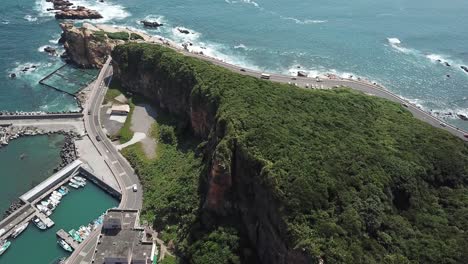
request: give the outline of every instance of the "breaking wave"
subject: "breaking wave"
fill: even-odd
[[[304,24],[302,25],[309,24],[317,24],[326,23],[329,21],[327,20],[315,20],[309,19],[301,20],[293,17],[289,17],[279,16],[284,20],[289,20],[293,21],[297,24]]]
[[[24,19],[30,22],[34,22],[38,20],[38,18],[30,15],[26,15],[25,14]]]

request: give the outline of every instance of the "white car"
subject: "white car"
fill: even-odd
[[[136,184],[134,184],[132,188],[133,190],[133,192],[137,192],[138,190],[138,188]]]

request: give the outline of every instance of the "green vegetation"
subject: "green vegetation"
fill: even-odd
[[[106,39],[106,32],[101,30],[100,31],[96,31],[92,33],[93,35],[96,40],[102,42],[100,41],[105,41]]]
[[[124,123],[124,124],[120,130],[119,129],[118,137],[121,144],[125,143],[129,141],[133,138],[134,134],[134,133],[131,129],[131,125],[132,117],[135,106],[132,99],[130,99],[129,102],[130,110]]]
[[[123,31],[121,32],[106,32],[106,35],[111,39],[118,40],[122,40],[126,41],[129,40],[129,33],[127,32],[123,32]]]
[[[130,36],[130,40],[136,40],[140,39],[143,40],[144,38],[140,35],[135,33],[131,33]]]
[[[96,40],[100,41],[104,41],[106,38],[106,36],[111,39],[116,40],[122,40],[126,41],[131,40],[139,40],[139,39],[143,40],[144,38],[140,35],[136,33],[129,33],[124,31],[116,32],[108,32],[100,30],[101,31],[97,31],[93,32],[93,34]]]
[[[176,264],[177,262],[176,263],[176,258],[168,255],[166,255],[164,259],[162,259],[164,260],[159,263],[163,264]]]
[[[463,141],[413,118],[410,113],[397,104],[344,89],[328,91],[296,89],[289,86],[242,76],[206,62],[184,56],[162,46],[139,44],[128,44],[115,48],[113,56],[123,74],[121,78],[128,82],[136,72],[157,78],[159,86],[153,88],[152,95],[161,100],[168,100],[169,95],[181,101],[182,106],[168,108],[171,113],[189,120],[190,106],[204,111],[208,133],[198,133],[211,144],[204,144],[204,160],[212,160],[214,156],[228,174],[233,173],[238,183],[249,182],[249,186],[261,186],[278,202],[276,215],[284,225],[275,226],[280,232],[288,234],[284,242],[290,250],[295,249],[325,263],[463,263],[468,257],[468,147]],[[171,140],[161,140],[164,148],[157,163],[143,159],[135,147],[125,152],[143,180],[145,188],[144,212],[147,218],[154,221],[156,227],[161,230],[169,227],[180,251],[194,263],[236,263],[240,261],[232,252],[238,252],[238,235],[230,229],[215,224],[203,233],[193,235],[205,194],[199,195],[198,190],[207,190],[206,181],[202,180],[207,170],[193,150],[184,152],[169,144]],[[255,215],[261,208],[252,202],[238,205],[247,214]],[[237,197],[246,195],[247,188],[236,188]],[[136,92],[141,82],[132,79]],[[236,156],[236,169],[231,167]],[[264,204],[275,205],[271,200]],[[230,200],[235,205],[239,200]],[[187,97],[191,104],[183,101]]]

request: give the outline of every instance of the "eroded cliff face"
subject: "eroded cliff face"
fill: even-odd
[[[66,53],[66,54],[71,62],[83,68],[100,68],[105,63],[107,56],[109,56],[113,48],[117,45],[124,42],[122,41],[109,40],[108,38],[98,37],[94,33],[99,30],[87,23],[84,23],[82,27],[76,27],[71,23],[62,23],[60,25],[62,29],[62,39]]]
[[[142,95],[155,104],[184,120],[186,127],[192,130],[194,135],[206,139],[205,156],[207,171],[206,180],[207,186],[202,186],[201,190],[205,190],[203,208],[209,215],[214,214],[220,217],[240,217],[237,221],[241,222],[246,235],[254,247],[261,262],[278,264],[289,263],[315,263],[314,259],[307,255],[300,249],[294,249],[288,242],[287,228],[279,213],[280,203],[273,196],[269,188],[262,183],[260,175],[264,165],[254,159],[244,150],[237,146],[236,138],[226,138],[225,132],[227,128],[225,122],[216,119],[218,108],[213,96],[198,88],[198,80],[189,74],[181,76],[174,74],[161,63],[153,61],[150,67],[142,57],[142,51],[117,49],[113,54],[114,78],[120,80],[123,88]]]

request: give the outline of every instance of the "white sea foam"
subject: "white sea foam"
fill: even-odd
[[[30,15],[26,15],[25,14],[24,19],[30,22],[34,22],[38,20],[38,18]]]
[[[1,24],[6,25],[10,24],[10,21],[6,20],[2,20],[1,23]]]
[[[240,43],[240,44],[234,46],[234,49],[239,49],[248,50],[247,46],[243,45],[245,44]]]
[[[126,11],[124,7],[118,4],[114,4],[108,0],[101,2],[94,0],[73,0],[74,6],[84,6],[90,9],[98,11],[103,17],[102,19],[92,20],[100,23],[107,22],[113,20],[120,20],[130,16],[130,13]]]
[[[301,20],[293,17],[289,17],[281,16],[279,17],[284,20],[289,20],[293,21],[297,24],[317,24],[326,23],[329,21],[327,20],[315,20],[309,19]]]
[[[260,6],[257,2],[250,0],[225,0],[225,2],[229,4],[233,4],[242,3],[251,5],[257,8],[260,8]]]
[[[388,42],[392,48],[393,48],[403,53],[410,53],[414,50],[408,48],[402,47],[402,43],[400,39],[396,38],[392,37],[394,38],[387,38]]]
[[[49,2],[46,2],[46,0],[36,0],[35,5],[35,9],[41,17],[52,17],[55,15],[53,11],[47,11],[48,8],[53,8],[53,4]]]

